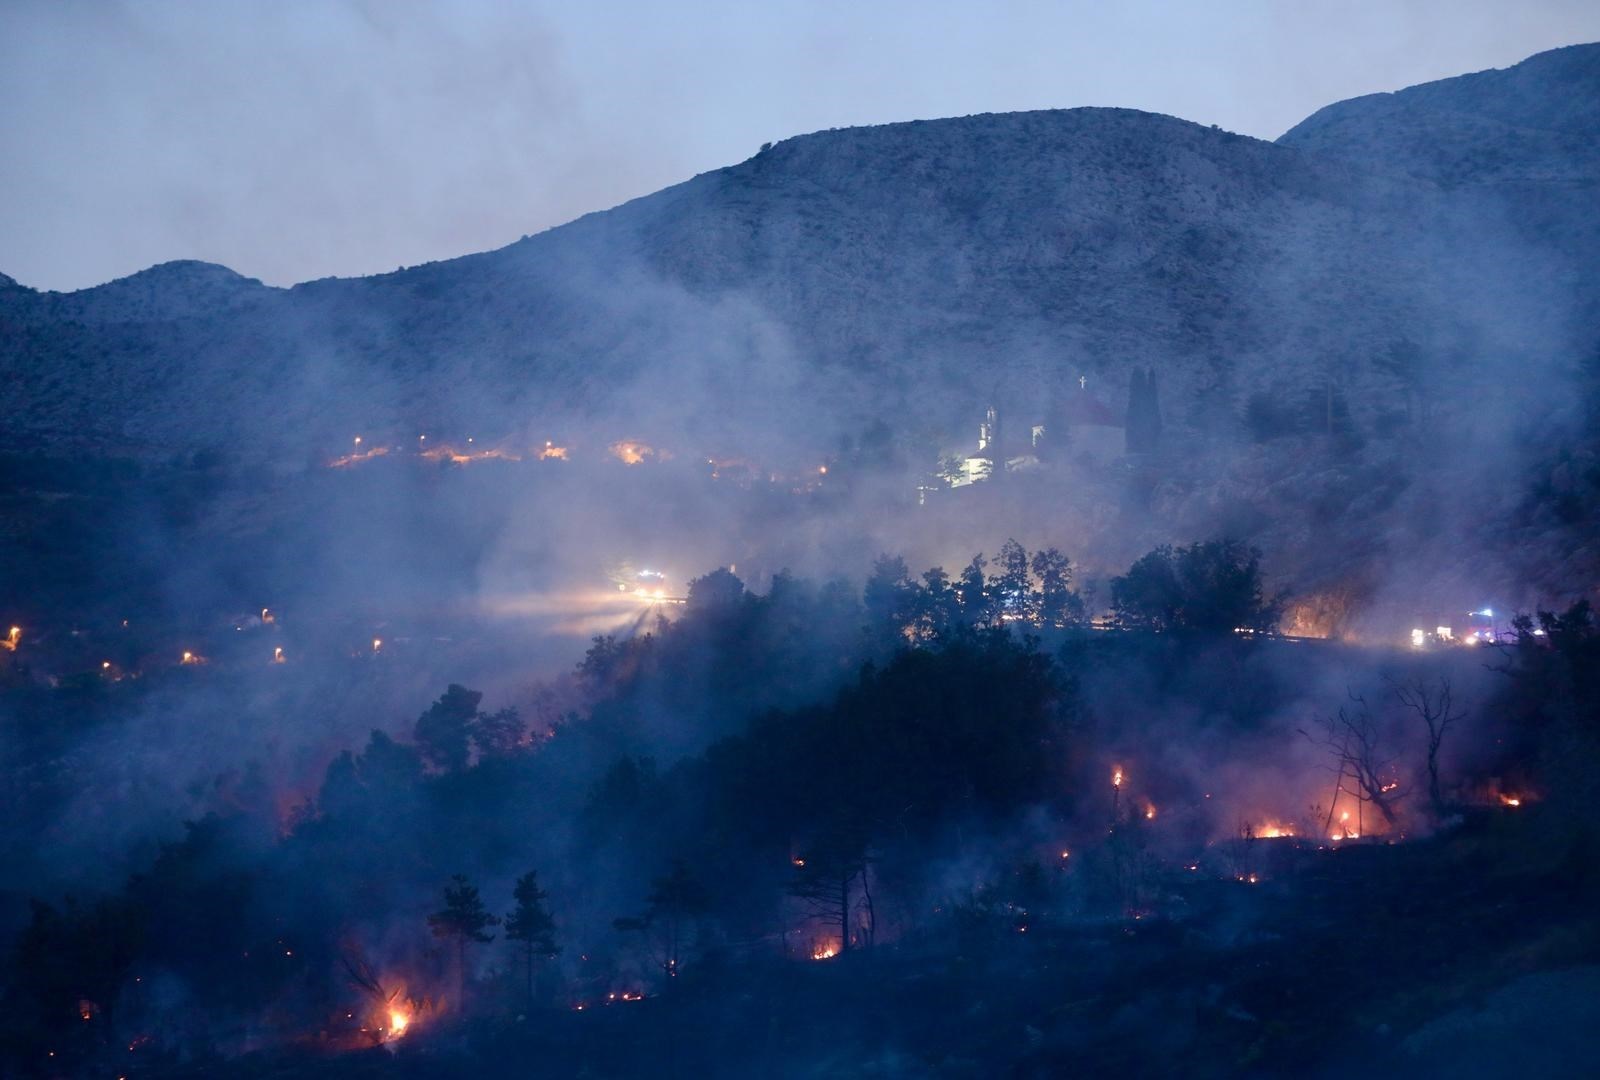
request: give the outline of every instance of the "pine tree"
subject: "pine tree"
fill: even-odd
[[[466,978],[465,969],[465,949],[468,942],[487,943],[493,940],[493,935],[484,932],[489,926],[498,925],[501,920],[487,912],[476,887],[470,885],[466,877],[460,874],[452,876],[452,883],[444,888],[444,908],[428,916],[428,924],[436,938],[453,941],[456,947],[458,976],[458,1002],[464,1003]]]
[[[1154,452],[1160,449],[1163,428],[1159,400],[1159,393],[1154,368],[1146,368],[1147,402],[1147,422],[1148,452]]]
[[[1147,368],[1142,370],[1136,369],[1131,376],[1125,431],[1127,453],[1149,453],[1158,450],[1162,431],[1157,385],[1154,370]]]
[[[538,885],[536,872],[530,871],[517,880],[513,894],[517,906],[504,917],[505,936],[509,940],[521,943],[524,953],[527,1007],[531,1010],[534,998],[534,968],[537,960],[551,957],[559,951],[554,939],[555,926],[552,917],[543,902],[549,897]]]

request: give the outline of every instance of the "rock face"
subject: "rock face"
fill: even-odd
[[[54,449],[163,453],[224,446],[240,456],[316,455],[360,432],[556,433],[594,440],[641,435],[692,453],[811,459],[867,420],[883,419],[898,436],[952,442],[995,401],[1024,425],[1028,409],[1082,377],[1120,411],[1134,370],[1159,372],[1167,453],[1185,463],[1154,496],[1160,512],[1197,529],[1220,519],[1196,508],[1255,503],[1238,521],[1276,514],[1284,491],[1309,500],[1344,482],[1362,488],[1329,513],[1397,513],[1360,504],[1373,485],[1349,477],[1367,468],[1407,486],[1419,443],[1451,459],[1493,456],[1495,467],[1455,471],[1434,492],[1442,506],[1462,490],[1516,487],[1526,461],[1505,456],[1575,424],[1573,372],[1600,324],[1600,45],[1546,52],[1516,66],[1329,105],[1271,144],[1159,115],[1107,108],[990,115],[821,132],[784,140],[746,161],[497,250],[365,279],[324,280],[279,290],[206,263],[169,263],[91,290],[45,295],[0,280],[0,411],[13,439]],[[1333,466],[1307,449],[1316,434],[1351,444]]]

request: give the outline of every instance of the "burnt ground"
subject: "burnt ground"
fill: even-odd
[[[357,1077],[554,1076],[810,1077],[815,1076],[1337,1076],[1362,1067],[1409,1076],[1593,1075],[1600,1066],[1600,877],[1593,839],[1532,806],[1519,813],[1482,813],[1443,836],[1404,844],[1348,845],[1335,850],[1285,843],[1263,858],[1259,884],[1176,871],[1166,889],[1159,916],[1093,921],[1036,916],[1022,934],[1011,916],[819,963],[745,960],[706,965],[666,996],[577,1012],[565,1009],[418,1031],[390,1048],[334,1055],[312,1049],[130,1071],[129,1076]]]

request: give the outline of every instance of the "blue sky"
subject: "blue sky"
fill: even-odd
[[[760,2],[426,3],[391,0],[127,2],[3,0],[0,20],[0,270],[36,288],[83,288],[172,258],[205,258],[274,284],[386,270],[493,247],[748,156],[763,142],[823,128],[994,111],[1096,105],[1139,107],[1270,139],[1331,101],[1515,62],[1543,49],[1600,39],[1600,5],[1591,0],[1347,0],[1042,3]]]

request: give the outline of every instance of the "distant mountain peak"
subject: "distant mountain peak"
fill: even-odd
[[[1377,171],[1403,172],[1450,184],[1528,180],[1600,179],[1600,44],[1582,44],[1540,53],[1512,66],[1448,78],[1392,92],[1365,95],[1328,105],[1300,122],[1276,141],[1281,145],[1347,159]]]
[[[199,285],[261,285],[260,280],[246,277],[224,265],[200,260],[183,259],[163,262],[94,288],[106,288],[129,282]]]

